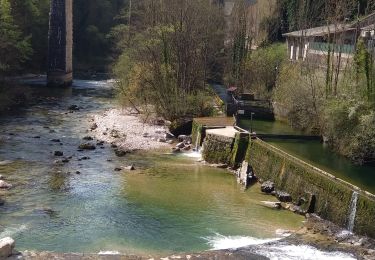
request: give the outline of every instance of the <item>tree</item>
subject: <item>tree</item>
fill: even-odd
[[[4,76],[7,74],[15,72],[20,69],[20,65],[30,57],[32,51],[28,37],[23,37],[21,32],[19,28],[15,23],[12,14],[12,9],[9,0],[0,0],[0,76]]]
[[[204,99],[207,95],[206,80],[212,77],[220,61],[221,50],[223,49],[224,37],[223,30],[224,22],[220,7],[203,0],[190,1],[186,0],[144,0],[138,2],[132,9],[132,15],[131,28],[127,28],[132,37],[126,37],[122,54],[115,69],[115,73],[119,79],[120,94],[126,99],[130,100],[132,104],[143,105],[143,111],[151,106],[160,115],[172,121],[186,116],[190,117],[204,114],[209,110],[207,103],[210,99]]]

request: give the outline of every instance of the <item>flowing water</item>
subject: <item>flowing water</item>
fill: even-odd
[[[278,241],[284,234],[283,230],[296,230],[302,226],[304,218],[291,212],[274,210],[263,206],[261,201],[274,199],[261,193],[258,184],[243,192],[236,179],[225,170],[208,167],[198,162],[199,152],[183,155],[173,155],[160,151],[134,154],[118,159],[107,143],[104,148],[86,152],[77,152],[77,147],[87,133],[90,115],[114,107],[110,81],[75,81],[74,88],[65,90],[34,89],[38,93],[37,104],[12,116],[0,118],[0,172],[14,187],[7,191],[0,191],[0,197],[6,201],[0,208],[0,238],[11,236],[16,240],[18,250],[97,253],[105,251],[144,255],[152,254],[161,255],[184,252],[197,252],[202,250],[232,248],[254,245],[253,251],[274,259],[317,259],[354,259],[350,255],[334,252],[327,253],[302,245],[288,245]],[[61,151],[71,160],[67,163],[55,163],[54,151]],[[137,170],[133,172],[115,172],[115,167],[131,164],[135,165]],[[68,112],[67,108],[75,104],[82,108],[74,113]],[[58,138],[60,142],[51,142]],[[273,241],[272,245],[264,244]]]
[[[375,166],[365,165],[362,166],[353,164],[350,160],[334,152],[326,145],[318,141],[303,140],[266,139],[267,142],[297,157],[338,177],[374,194],[375,194]],[[289,135],[301,135],[303,132],[296,131],[283,122],[278,122],[258,120],[253,120],[253,127],[257,133]],[[250,129],[250,120],[242,120],[240,123],[243,128]]]
[[[359,193],[354,191],[352,195],[349,211],[350,213],[348,219],[348,228],[347,226],[348,231],[353,232],[354,228],[355,221],[357,208],[358,194]]]
[[[59,90],[37,89],[39,96],[37,104],[15,115],[0,118],[0,174],[15,187],[8,191],[1,191],[1,196],[6,204],[0,207],[0,237],[12,236],[17,242],[17,250],[46,250],[60,252],[81,252],[118,251],[122,253],[147,254],[151,253],[162,254],[206,250],[215,248],[212,241],[220,241],[230,247],[232,238],[240,237],[263,242],[280,237],[275,232],[280,229],[295,230],[301,227],[303,218],[287,211],[276,211],[262,206],[261,201],[274,199],[259,192],[260,188],[256,185],[245,192],[240,189],[234,177],[224,170],[208,167],[196,162],[197,153],[190,156],[176,156],[160,152],[141,154],[134,154],[124,158],[116,157],[109,145],[95,151],[81,152],[77,151],[77,146],[82,142],[82,138],[87,135],[88,119],[90,115],[115,106],[111,101],[112,93],[109,82],[77,81],[71,90]],[[68,164],[55,163],[54,151],[62,151],[64,155],[71,158]],[[114,172],[115,167],[131,164],[136,166],[137,172]],[[69,113],[67,108],[74,103],[82,108],[77,112]],[[60,139],[60,142],[52,142],[51,139]],[[84,161],[82,157],[91,157]]]

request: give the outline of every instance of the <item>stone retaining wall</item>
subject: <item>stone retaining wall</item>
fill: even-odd
[[[246,159],[253,168],[255,174],[260,178],[264,180],[271,180],[275,183],[276,189],[285,191],[290,193],[295,203],[309,193],[314,194],[316,198],[314,212],[323,218],[328,220],[342,227],[347,227],[352,196],[354,191],[359,193],[358,197],[356,217],[355,219],[354,232],[375,238],[375,198],[370,194],[360,190],[356,187],[300,160],[258,139],[251,141],[247,152]]]
[[[207,134],[204,140],[202,156],[204,160],[210,163],[216,163],[225,164],[232,167],[238,167],[244,160],[250,164],[257,177],[265,181],[270,180],[274,182],[277,190],[288,192],[292,196],[294,204],[298,204],[309,199],[313,195],[315,199],[312,211],[321,217],[334,223],[344,228],[348,226],[350,212],[350,208],[353,192],[358,192],[358,197],[354,227],[355,233],[375,238],[375,196],[367,192],[361,190],[357,187],[303,161],[281,150],[258,139],[249,140],[249,133],[244,133],[238,132],[235,137],[229,137],[211,134]],[[197,124],[194,131],[196,137],[198,131],[204,131],[204,127]]]

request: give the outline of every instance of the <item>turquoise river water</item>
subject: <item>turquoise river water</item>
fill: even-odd
[[[279,230],[298,230],[303,224],[304,217],[286,211],[277,211],[264,207],[261,201],[274,199],[261,193],[258,184],[243,192],[233,176],[225,170],[204,166],[193,157],[169,154],[162,151],[134,154],[121,158],[116,157],[108,144],[102,149],[86,152],[78,152],[77,147],[87,133],[88,119],[91,115],[113,107],[111,83],[106,81],[75,81],[74,88],[66,90],[39,90],[37,104],[18,113],[0,118],[0,172],[14,187],[7,191],[1,191],[0,196],[6,203],[0,207],[0,238],[10,236],[16,240],[18,250],[45,250],[59,252],[85,252],[116,251],[129,254],[168,254],[243,246],[279,238]],[[63,151],[65,155],[71,157],[70,162],[65,164],[55,163],[53,152],[57,150]],[[132,163],[138,169],[133,172],[115,172],[113,168]],[[74,104],[80,105],[80,111],[67,114],[67,108]],[[338,259],[341,254],[321,254],[324,259]],[[302,246],[300,259],[308,259],[304,250],[314,250]],[[50,141],[59,138],[61,143]],[[81,161],[84,156],[91,159]],[[272,251],[263,249],[268,255]]]

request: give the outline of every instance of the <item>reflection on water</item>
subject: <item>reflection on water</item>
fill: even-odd
[[[330,148],[318,141],[296,140],[266,139],[268,140],[264,140],[271,144],[278,147],[287,152],[332,174],[357,186],[374,194],[375,194],[375,167],[367,165],[361,166],[353,164],[350,160],[333,152]],[[296,131],[284,123],[280,122],[253,120],[253,127],[257,133],[272,134],[300,135],[302,132]],[[250,125],[250,120],[242,120],[240,123],[242,127],[249,129]]]
[[[197,158],[192,158],[159,153],[134,154],[124,158],[115,157],[108,144],[102,149],[80,153],[77,148],[83,137],[90,134],[87,130],[89,123],[88,118],[93,114],[114,106],[111,102],[111,91],[107,82],[77,81],[77,85],[70,91],[61,90],[67,95],[60,95],[60,89],[51,93],[46,89],[36,105],[15,116],[0,118],[0,137],[3,141],[0,145],[0,173],[15,187],[8,191],[1,191],[0,195],[7,202],[0,209],[0,237],[11,236],[17,240],[17,249],[84,252],[117,251],[125,253],[169,253],[210,249],[212,245],[208,243],[207,238],[215,235],[253,237],[260,239],[275,238],[277,229],[295,230],[301,226],[303,218],[286,211],[274,211],[261,205],[260,201],[274,199],[260,193],[259,186],[254,186],[246,192],[241,191],[233,177],[224,170],[204,166],[196,162]],[[133,163],[138,170],[134,172],[115,172],[113,168]],[[54,151],[61,151],[70,161],[65,163],[53,155]],[[75,104],[81,108],[78,112],[70,113],[67,108]],[[80,159],[84,156],[90,157],[89,161]],[[60,139],[60,142],[52,142],[51,139]]]

